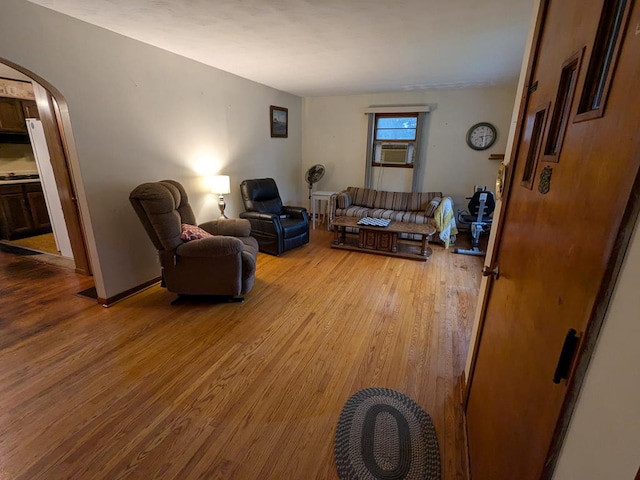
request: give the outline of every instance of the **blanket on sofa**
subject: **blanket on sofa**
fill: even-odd
[[[436,228],[440,239],[444,244],[445,248],[449,248],[450,244],[453,239],[455,242],[455,236],[458,232],[454,217],[453,200],[449,197],[444,197],[434,212],[434,219]]]

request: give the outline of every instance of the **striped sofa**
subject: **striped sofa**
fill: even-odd
[[[330,218],[334,218],[340,216],[385,218],[400,222],[424,224],[429,224],[435,226],[434,213],[440,203],[443,196],[441,192],[425,192],[415,193],[380,191],[359,187],[348,187],[347,189],[332,195],[330,202],[331,211]],[[403,238],[411,238],[410,235]]]

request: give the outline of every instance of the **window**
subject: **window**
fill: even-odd
[[[526,139],[529,138],[529,146],[526,159],[524,166],[521,185],[529,189],[532,189],[536,167],[538,160],[542,134],[546,120],[546,115],[550,104],[546,104],[533,112],[528,119],[524,134]]]
[[[578,113],[574,119],[575,122],[603,117],[606,100],[625,27],[631,6],[634,2],[626,0],[604,0],[600,21],[596,35],[584,85],[578,108]]]
[[[583,51],[582,48],[579,52],[567,59],[563,65],[561,76],[552,116],[550,122],[549,130],[545,147],[543,161],[558,162],[563,139],[567,126],[568,119]]]
[[[372,165],[379,167],[396,167],[413,168],[418,127],[418,113],[383,113],[376,113],[374,126],[372,152]]]

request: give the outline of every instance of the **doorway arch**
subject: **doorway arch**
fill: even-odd
[[[0,63],[5,65],[28,77],[32,82],[35,99],[44,131],[54,173],[55,182],[61,202],[77,273],[89,276],[95,273],[97,266],[95,248],[91,248],[90,237],[90,220],[85,208],[84,191],[79,173],[77,154],[75,147],[68,108],[63,95],[51,84],[32,72],[0,56]],[[100,281],[99,277],[94,276],[94,281]],[[101,288],[96,284],[97,289]]]

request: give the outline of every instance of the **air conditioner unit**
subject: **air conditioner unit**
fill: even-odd
[[[380,162],[381,164],[394,165],[403,165],[407,163],[407,156],[408,144],[383,144],[381,147]]]

